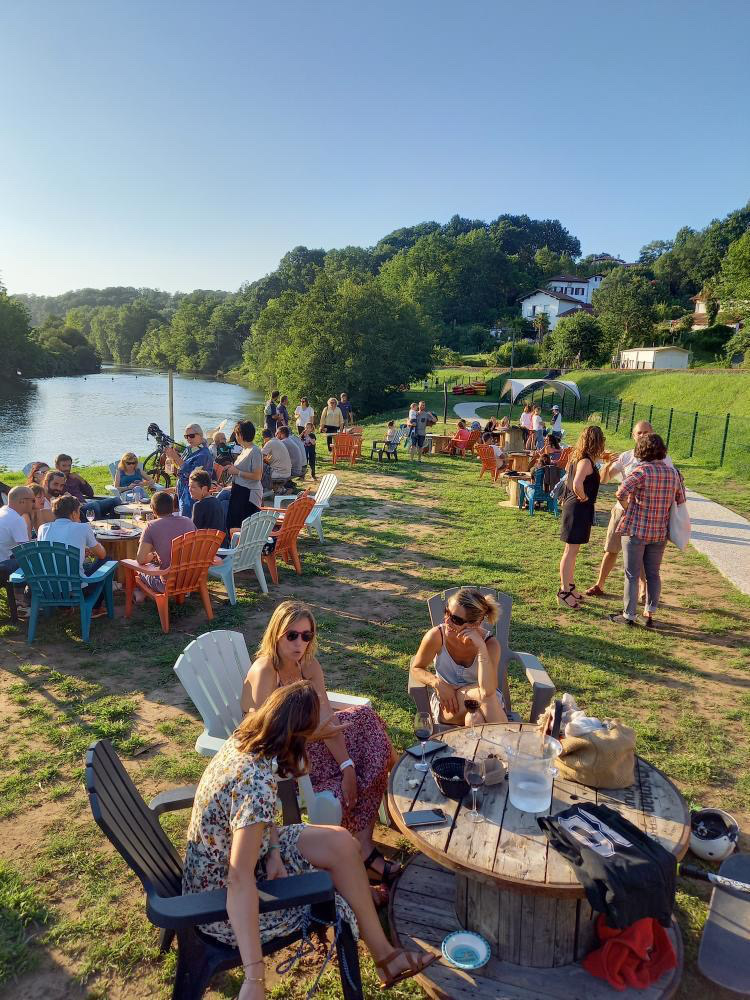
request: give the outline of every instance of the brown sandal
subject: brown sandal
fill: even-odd
[[[580,607],[580,605],[573,592],[573,586],[572,584],[569,590],[558,590],[557,595],[558,604],[569,609],[576,609]]]
[[[376,968],[385,977],[381,987],[386,990],[391,988],[405,980],[421,973],[432,964],[438,960],[439,956],[425,952],[408,951],[400,948],[392,951],[383,959],[375,964]],[[409,956],[410,966],[391,976],[388,968],[394,961],[403,956]]]
[[[600,587],[596,584],[594,584],[585,591],[586,596],[595,596],[599,597],[603,596],[607,596],[605,591]]]
[[[400,876],[403,870],[403,866],[395,862],[390,861],[385,858],[379,850],[375,846],[364,862],[370,884],[378,884],[382,883],[389,887]],[[383,871],[379,872],[372,866],[372,862],[379,858],[383,859]]]

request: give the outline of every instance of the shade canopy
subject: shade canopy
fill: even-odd
[[[575,382],[557,379],[507,379],[500,394],[501,398],[510,392],[511,404],[518,398],[539,388],[552,387],[562,396],[567,391],[572,393],[576,398],[580,399],[580,393]]]

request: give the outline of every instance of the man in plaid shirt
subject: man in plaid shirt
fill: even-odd
[[[622,537],[625,570],[624,609],[622,615],[610,615],[614,623],[635,626],[638,595],[638,581],[643,572],[646,578],[647,598],[644,612],[646,627],[653,627],[653,613],[658,606],[661,588],[660,568],[667,541],[670,511],[673,503],[682,504],[686,500],[681,476],[678,471],[665,463],[666,447],[661,437],[655,434],[647,434],[638,439],[633,455],[640,463],[626,478],[615,495],[625,509],[616,530]]]

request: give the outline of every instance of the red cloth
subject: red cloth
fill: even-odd
[[[644,989],[659,979],[667,971],[674,968],[677,963],[675,952],[665,929],[654,918],[642,918],[623,930],[613,929],[608,926],[603,915],[598,916],[596,929],[601,946],[590,953],[583,961],[583,966],[590,974],[606,980],[613,988],[622,991],[628,988]]]

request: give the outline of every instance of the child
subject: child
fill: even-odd
[[[312,422],[307,422],[301,437],[302,442],[304,445],[312,480],[316,482],[316,436],[314,432],[314,426]]]
[[[531,427],[533,438],[533,446],[537,449],[542,449],[544,445],[544,422],[541,413],[541,406],[535,406],[532,415],[532,423]]]
[[[391,443],[396,438],[397,432],[394,419],[387,422],[387,430],[385,439],[387,443]]]
[[[499,470],[505,469],[507,462],[507,457],[505,452],[500,445],[495,443],[492,433],[486,432],[483,435],[482,440],[484,444],[488,444],[492,449],[495,456],[496,468]]]

